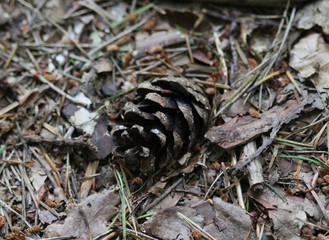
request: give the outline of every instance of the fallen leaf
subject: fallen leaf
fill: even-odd
[[[35,161],[33,165],[29,168],[30,170],[29,174],[30,179],[35,190],[38,192],[42,185],[43,186],[45,183],[45,179],[46,181],[47,177],[45,170],[43,169],[38,161]],[[46,169],[49,170],[51,169]],[[47,164],[46,166],[48,166]]]
[[[242,98],[237,99],[232,105],[223,111],[223,115],[230,117],[242,116],[247,114],[250,108],[252,108],[252,105],[248,102],[245,103],[244,99]],[[224,101],[228,100],[230,96],[235,92],[233,91],[227,91],[229,92],[225,92],[222,96],[222,99],[220,100]]]
[[[316,26],[320,26],[325,34],[329,35],[329,25],[328,21],[329,15],[329,6],[327,0],[322,0],[324,1],[313,1],[309,4],[305,5],[305,7],[299,11],[297,15],[296,14],[296,19],[298,19],[297,24],[297,28],[301,29],[305,29],[307,30],[312,28]]]
[[[321,34],[317,33],[312,33],[307,36],[303,38],[297,43],[296,43],[291,51],[290,62],[290,66],[299,72],[303,78],[309,78],[311,77],[314,81],[317,87],[321,89],[325,88],[329,88],[329,82],[327,79],[329,71],[329,45],[326,43]]]
[[[99,193],[91,195],[84,200],[84,201],[77,205],[72,204],[67,207],[67,217],[63,224],[58,223],[49,225],[45,230],[45,237],[58,237],[71,236],[75,238],[75,239],[80,238],[89,239],[89,237],[85,220],[87,220],[91,234],[94,237],[104,232],[106,229],[108,221],[114,217],[118,212],[117,206],[120,202],[120,196],[116,193],[113,192],[109,193]],[[85,215],[86,219],[83,219]]]
[[[253,31],[250,37],[249,36],[250,42],[250,47],[258,53],[260,54],[266,52],[270,48],[272,44],[272,40],[274,36],[266,29],[258,29],[254,31]]]
[[[190,240],[192,236],[188,223],[179,218],[177,212],[183,213],[186,216],[193,219],[195,222],[196,213],[194,209],[187,207],[171,207],[173,208],[168,208],[157,213],[151,217],[148,221],[143,224],[143,228],[145,229],[147,233],[154,237],[156,237],[165,240],[179,239],[184,240]],[[203,221],[201,217],[198,222]]]
[[[245,210],[236,205],[225,202],[220,199],[215,197],[212,205],[207,201],[203,200],[187,207],[175,207],[166,209],[159,212],[152,216],[143,226],[148,234],[164,240],[175,239],[188,240],[192,238],[192,227],[188,225],[186,221],[180,218],[177,213],[178,212],[182,214],[200,226],[205,231],[216,239],[226,240],[231,239],[243,239],[249,235],[250,229],[252,232],[252,223],[250,217],[247,215]],[[249,236],[253,237],[253,231]]]
[[[53,223],[53,222],[58,220],[59,219],[50,212],[51,211],[45,210],[38,210],[38,214],[40,221],[42,221],[44,223],[49,224]]]
[[[276,232],[276,236],[280,239],[288,239],[297,240],[301,239],[300,236],[300,231],[304,223],[307,219],[306,213],[302,210],[301,210],[299,206],[295,204],[290,204],[286,203],[284,204],[280,204],[277,211],[270,211],[269,214],[270,218],[272,218],[274,225],[274,229]]]

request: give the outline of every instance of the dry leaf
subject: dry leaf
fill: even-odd
[[[107,226],[108,221],[114,217],[117,214],[118,210],[117,206],[120,202],[120,198],[118,194],[113,192],[109,193],[99,193],[91,195],[78,205],[69,205],[67,209],[67,217],[63,224],[58,223],[48,226],[45,231],[45,237],[58,237],[71,236],[75,239],[82,238],[89,239],[87,228],[85,221],[85,219],[88,223],[90,231],[93,237],[95,237],[105,231]]]
[[[192,227],[184,220],[178,216],[177,212],[181,213],[200,226],[205,231],[216,239],[226,240],[231,239],[243,239],[251,232],[250,236],[253,237],[251,218],[246,214],[245,210],[236,205],[225,202],[218,198],[213,198],[213,205],[206,201],[203,200],[187,207],[179,207],[169,208],[161,211],[152,216],[143,226],[148,234],[161,239],[166,240],[178,239],[177,237],[182,240],[190,240],[193,236]]]
[[[325,34],[329,35],[329,24],[328,20],[329,16],[329,5],[327,0],[323,0],[321,1],[312,1],[297,13],[296,19],[298,19],[297,26],[300,29],[310,29],[317,26],[320,26]]]
[[[325,41],[322,36],[318,33],[312,33],[307,36],[303,38],[297,43],[296,43],[291,51],[290,66],[297,70],[303,78],[312,78],[317,86],[317,87],[321,89],[325,88],[329,88],[328,73],[329,75],[329,45]]]
[[[269,214],[270,218],[272,218],[274,225],[274,229],[276,232],[276,236],[280,239],[288,239],[297,240],[301,239],[300,236],[300,232],[302,227],[307,219],[306,213],[297,205],[293,204],[283,203],[278,206],[278,210],[276,211],[270,211]]]

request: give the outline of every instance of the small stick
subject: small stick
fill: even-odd
[[[29,167],[33,166],[33,162],[30,162],[28,163],[17,160],[3,159],[4,160],[0,160],[0,165],[6,163],[16,164],[20,165],[19,164],[23,165],[28,168]]]
[[[91,150],[97,153],[98,149],[95,145],[92,144],[92,143],[88,137],[89,136],[84,136],[70,139],[60,138],[53,138],[55,139],[49,138],[43,138],[45,137],[34,135],[36,136],[25,136],[23,137],[25,141],[32,143],[43,143],[57,146],[62,147],[79,148],[83,148]]]
[[[225,55],[221,48],[220,47],[220,40],[218,35],[217,32],[214,32],[214,36],[216,48],[218,53],[220,57],[220,66],[221,64],[219,71],[222,71],[223,73],[223,79],[225,84],[227,85],[228,83],[228,75],[227,66],[225,60]]]
[[[322,213],[324,218],[325,218],[328,223],[329,221],[329,215],[328,215],[326,210],[324,206],[324,202],[322,202],[320,198],[319,198],[317,194],[308,183],[304,182],[308,189],[312,189],[311,192],[312,195],[318,204],[319,207]]]
[[[246,167],[247,171],[248,179],[250,187],[251,190],[257,192],[262,191],[263,189],[262,183],[264,182],[262,165],[259,157],[256,157],[254,161],[253,161]],[[250,156],[256,152],[257,148],[256,143],[255,141],[251,141],[244,146],[243,149],[240,160],[240,162],[242,162],[249,158]]]
[[[238,200],[239,204],[241,208],[246,209],[243,198],[241,185],[239,180],[235,175],[233,179],[236,184],[235,184]],[[235,152],[236,151],[232,152],[231,157],[232,158],[231,162],[232,166],[236,164],[237,162],[237,157]]]
[[[81,185],[81,186],[79,194],[80,198],[82,198],[82,199],[87,197],[90,190],[92,186],[93,182],[94,179],[85,179]],[[99,161],[92,161],[94,162],[89,162],[88,166],[85,173],[85,176],[87,176],[95,174],[99,163]]]
[[[210,86],[218,88],[227,89],[231,89],[231,87],[227,85],[218,83],[215,83],[203,81],[196,79],[191,79],[195,82],[203,85]]]
[[[58,219],[60,216],[60,214],[59,214],[52,208],[48,206],[48,205],[41,201],[39,201],[40,205],[46,209]]]
[[[44,77],[36,72],[36,70],[27,68],[32,75],[33,76],[42,82],[46,84],[52,89],[59,94],[63,96],[69,100],[73,102],[84,106],[85,105],[87,104],[78,101],[74,98],[68,94],[64,92],[64,91],[57,87],[52,83],[49,81]]]
[[[188,51],[188,52],[190,59],[190,60],[193,65],[194,61],[193,54],[192,52],[190,43],[188,34],[185,34],[185,38]]]
[[[58,174],[57,172],[58,172],[55,165],[47,153],[43,152],[42,154],[44,158],[45,159],[52,170],[54,176],[55,182],[56,180],[57,186],[61,189],[62,189]]]
[[[44,170],[46,172],[47,176],[52,184],[54,188],[57,188],[57,184],[53,177],[52,176],[49,172],[44,162],[45,160],[40,157],[36,152],[34,149],[34,148],[31,147],[29,148],[32,153],[38,160],[40,164]]]
[[[12,103],[6,107],[2,108],[0,111],[0,116],[2,116],[13,109],[20,105],[20,103],[16,101]]]
[[[253,82],[255,78],[255,75],[253,75],[243,83],[233,94],[226,102],[222,108],[215,114],[214,118],[218,117],[222,112],[230,106],[242,95],[246,92],[248,88]]]
[[[230,188],[231,183],[230,185],[230,183],[229,176],[227,172],[226,167],[224,163],[225,162],[221,162],[221,168],[223,172],[224,176],[224,184],[226,189],[228,189],[228,192],[230,197],[233,203],[234,201],[235,203],[235,198]]]
[[[222,175],[223,174],[223,170],[220,174],[218,174],[216,178],[210,186],[208,190],[205,195],[204,199],[205,201],[208,196],[211,190],[215,184],[219,179]]]
[[[282,71],[280,70],[269,74],[263,78],[256,82],[255,87],[259,86],[260,85],[271,78],[278,75],[282,73]]]

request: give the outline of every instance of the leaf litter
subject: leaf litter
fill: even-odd
[[[22,0],[8,1],[0,3],[0,131],[0,194],[0,238],[7,239],[249,239],[255,238],[300,239],[328,239],[328,194],[329,190],[327,101],[328,93],[326,56],[328,35],[326,1],[296,1],[298,5],[272,5],[271,1],[252,8],[241,8],[235,5],[209,3],[179,4],[136,1],[66,1],[64,5],[58,0],[35,2]]]

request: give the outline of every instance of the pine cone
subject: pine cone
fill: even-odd
[[[122,116],[125,124],[114,126],[111,132],[115,143],[113,150],[113,156],[122,158],[128,167],[134,170],[139,168],[140,172],[149,173],[157,170],[171,167],[177,163],[185,154],[190,152],[197,142],[198,139],[204,131],[208,121],[210,109],[210,104],[202,88],[186,79],[182,78],[168,77],[155,79],[151,82],[143,82],[137,89],[138,100],[134,103],[128,101],[122,110]]]

